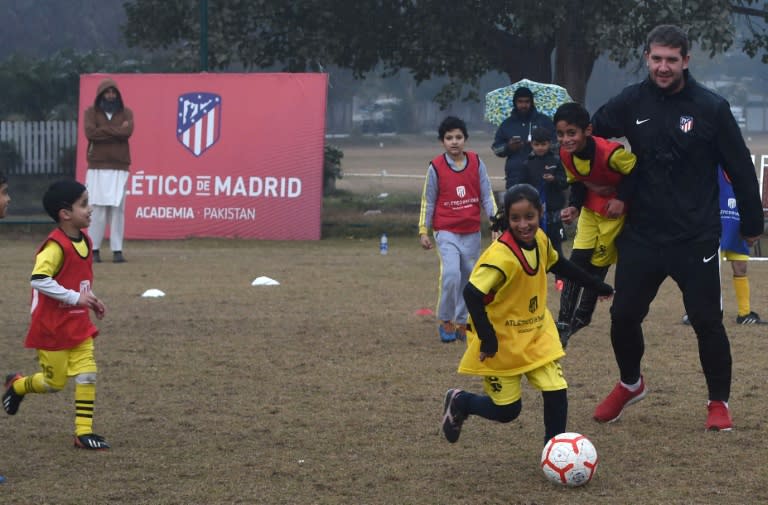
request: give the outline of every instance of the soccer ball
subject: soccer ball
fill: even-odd
[[[587,437],[578,433],[569,432],[557,435],[549,440],[542,451],[541,460],[541,467],[546,477],[552,481],[570,487],[574,487],[587,484],[593,477],[598,465],[598,456],[595,447]]]

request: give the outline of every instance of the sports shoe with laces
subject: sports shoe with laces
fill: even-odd
[[[597,406],[593,416],[596,421],[600,422],[611,423],[617,421],[621,416],[626,407],[641,400],[645,397],[647,391],[643,376],[640,377],[641,383],[639,388],[633,392],[626,388],[619,382],[605,399]]]
[[[733,428],[733,424],[729,409],[726,403],[722,401],[710,401],[707,406],[708,414],[705,428],[709,431],[731,431]]]
[[[736,323],[741,325],[758,324],[764,324],[760,317],[756,312],[752,311],[747,314],[743,316],[736,316]]]
[[[110,447],[103,437],[102,437],[93,433],[74,437],[74,447],[76,448],[92,450],[102,450],[109,449]]]
[[[93,255],[93,262],[96,263],[101,263],[102,261],[100,255],[100,251],[98,250],[94,250],[92,251]]]
[[[462,342],[466,341],[467,324],[456,324],[455,338],[458,340]]]
[[[24,377],[18,373],[11,373],[6,376],[5,383],[5,391],[2,397],[3,408],[8,415],[14,415],[17,413],[20,404],[24,397],[23,395],[19,395],[13,388],[13,382]]]
[[[454,342],[456,339],[456,329],[450,321],[443,321],[438,327],[438,331],[440,338],[441,342],[446,343]]]
[[[444,405],[444,414],[442,420],[442,428],[445,438],[451,443],[455,443],[459,438],[463,422],[466,418],[466,414],[460,412],[454,402],[458,395],[464,391],[457,389],[448,389],[445,396]]]

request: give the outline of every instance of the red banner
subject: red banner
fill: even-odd
[[[77,159],[77,179],[85,182],[87,141],[82,123],[85,109],[93,104],[98,85],[106,76],[116,80],[125,105],[134,113],[134,131],[130,141],[132,164],[127,187],[125,236],[129,239],[176,239],[190,237],[233,237],[284,240],[318,240],[321,232],[324,136],[327,74],[252,74],[86,74],[80,78],[80,118]]]

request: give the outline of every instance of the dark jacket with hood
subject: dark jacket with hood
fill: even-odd
[[[99,84],[94,104],[85,111],[84,120],[85,135],[88,140],[87,160],[89,169],[109,169],[128,170],[131,162],[129,144],[128,140],[132,134],[134,125],[132,111],[124,105],[119,89],[114,80],[106,78]],[[103,97],[104,92],[110,88],[115,88],[117,99],[111,103],[107,102]]]
[[[626,137],[638,159],[636,168],[628,178],[635,188],[622,236],[629,240],[640,241],[661,246],[680,243],[718,240],[721,232],[719,199],[718,165],[726,166],[731,177],[741,220],[741,234],[747,238],[763,234],[764,216],[755,169],[738,125],[725,99],[697,83],[685,70],[685,86],[678,93],[666,94],[649,79],[628,87],[601,107],[592,118],[593,134],[604,137]]]
[[[539,156],[532,152],[524,163],[521,182],[529,184],[537,188],[548,213],[556,212],[559,217],[559,212],[564,208],[566,201],[566,195],[565,190],[569,188],[565,171],[559,157],[550,151],[543,156]],[[544,181],[543,176],[547,173],[554,176],[554,180],[550,181]]]
[[[504,120],[497,130],[492,147],[493,152],[500,157],[506,157],[505,168],[506,189],[523,181],[523,165],[528,158],[532,150],[530,142],[532,131],[537,128],[544,128],[552,133],[552,143],[556,143],[555,129],[552,120],[547,116],[537,111],[533,97],[528,88],[518,88],[513,97],[513,104],[521,96],[530,96],[532,101],[531,108],[528,114],[524,116],[514,107],[509,117]],[[516,152],[510,151],[508,147],[509,140],[518,135],[523,143],[523,147]]]

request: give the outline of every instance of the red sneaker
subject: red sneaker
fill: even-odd
[[[708,414],[706,424],[706,430],[713,431],[731,431],[733,428],[733,424],[729,409],[725,402],[721,401],[710,401],[707,406]]]
[[[647,391],[645,385],[644,379],[641,375],[641,381],[640,388],[633,392],[629,390],[619,382],[610,393],[596,408],[593,416],[596,421],[610,423],[618,420],[626,407],[641,400],[645,397]]]

